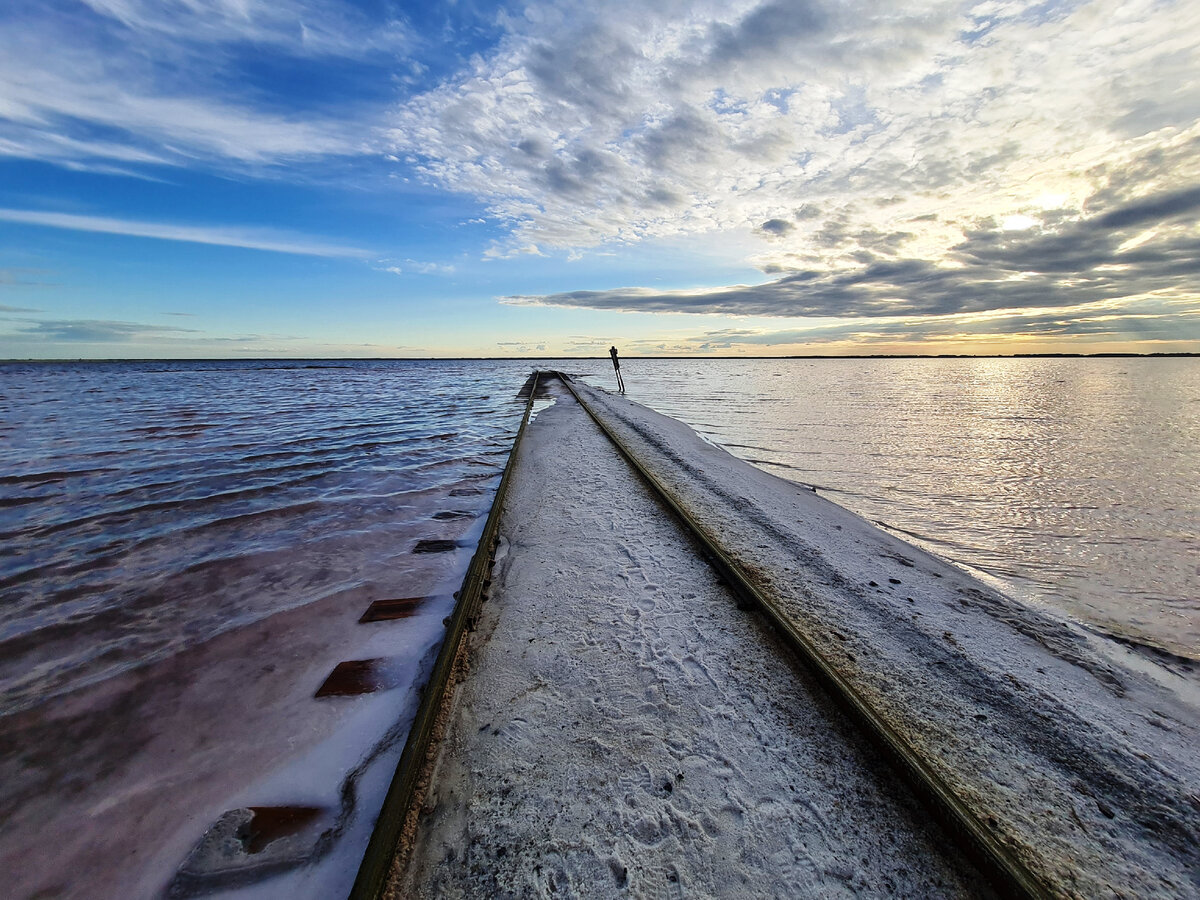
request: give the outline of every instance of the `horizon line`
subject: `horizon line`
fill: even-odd
[[[0,364],[25,363],[106,363],[129,362],[288,362],[311,361],[334,362],[433,361],[501,361],[576,360],[608,360],[608,356],[547,355],[543,356],[396,356],[372,357],[271,356],[257,357],[50,357],[8,358],[0,359]],[[1200,351],[1180,351],[1176,352],[1116,352],[1076,353],[1062,352],[991,354],[806,354],[715,356],[711,355],[692,355],[620,356],[624,360],[652,361],[684,359],[714,361],[772,359],[826,360],[843,359],[1015,359],[1038,358],[1173,358],[1200,357]]]

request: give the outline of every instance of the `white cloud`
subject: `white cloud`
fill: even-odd
[[[427,275],[438,274],[451,274],[455,272],[455,265],[430,262],[423,262],[411,259],[406,259],[400,264],[383,267],[379,270],[397,275],[411,274],[415,273]]]
[[[342,4],[293,0],[88,0],[86,8],[32,7],[6,21],[0,12],[0,153],[95,169],[102,161],[134,165],[192,165],[200,163],[255,167],[373,153],[375,132],[367,111],[351,96],[323,109],[292,88],[285,75],[268,90],[239,80],[235,63],[253,52],[273,63],[295,57],[298,65],[318,65],[309,58],[368,57],[394,62],[413,38],[405,25],[369,21]]]
[[[268,163],[358,152],[362,144],[334,123],[287,118],[211,98],[161,92],[135,78],[112,79],[95,60],[61,51],[54,71],[30,65],[28,61],[4,53],[6,41],[0,40],[0,75],[4,99],[0,127],[0,152],[11,155],[54,160],[97,158],[132,163],[178,164],[199,159],[222,159],[244,163]],[[97,128],[120,134],[120,139],[95,137]]]
[[[226,228],[210,226],[184,226],[166,223],[144,222],[75,214],[0,208],[0,221],[4,221],[63,229],[252,249],[292,254],[328,257],[366,257],[368,252],[359,249],[314,241],[303,236],[263,229]]]
[[[1176,167],[1161,165],[1119,185],[1120,171],[1199,134],[1200,7],[1182,0],[1107,0],[1056,7],[1025,0],[1002,4],[788,0],[724,3],[669,3],[655,11],[632,1],[601,4],[530,4],[497,49],[460,78],[412,100],[398,112],[391,134],[395,154],[420,158],[426,178],[484,200],[512,235],[495,256],[520,248],[585,246],[675,234],[758,228],[766,240],[756,262],[766,270],[852,269],[902,253],[937,263],[982,220],[1041,221],[1053,196],[1063,223],[1085,217],[1084,199],[1111,188],[1122,201],[1200,180],[1200,161],[1175,154]]]
[[[139,35],[191,42],[224,43],[236,41],[269,45],[301,55],[328,55],[358,57],[377,51],[402,51],[411,44],[413,37],[407,25],[399,18],[393,18],[382,25],[368,20],[349,5],[317,0],[81,0],[95,12],[117,22]]]

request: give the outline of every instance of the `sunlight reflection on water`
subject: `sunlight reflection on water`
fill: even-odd
[[[989,573],[1090,623],[1200,658],[1198,541],[1200,516],[1200,359],[1035,359],[630,360],[626,374],[629,397],[687,422],[739,455],[789,479],[814,484],[857,513],[915,537],[945,557]]]

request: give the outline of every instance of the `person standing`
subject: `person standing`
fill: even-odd
[[[615,372],[620,393],[625,393],[625,388],[621,374],[617,348],[613,345],[610,349],[610,354],[614,367]]]

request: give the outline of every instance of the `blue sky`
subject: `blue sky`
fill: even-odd
[[[0,357],[600,355],[613,342],[630,354],[753,355],[880,352],[1199,351],[1200,341],[1200,9],[1192,2],[827,2],[792,0],[701,2],[353,3],[328,0],[10,0],[0,8]]]

